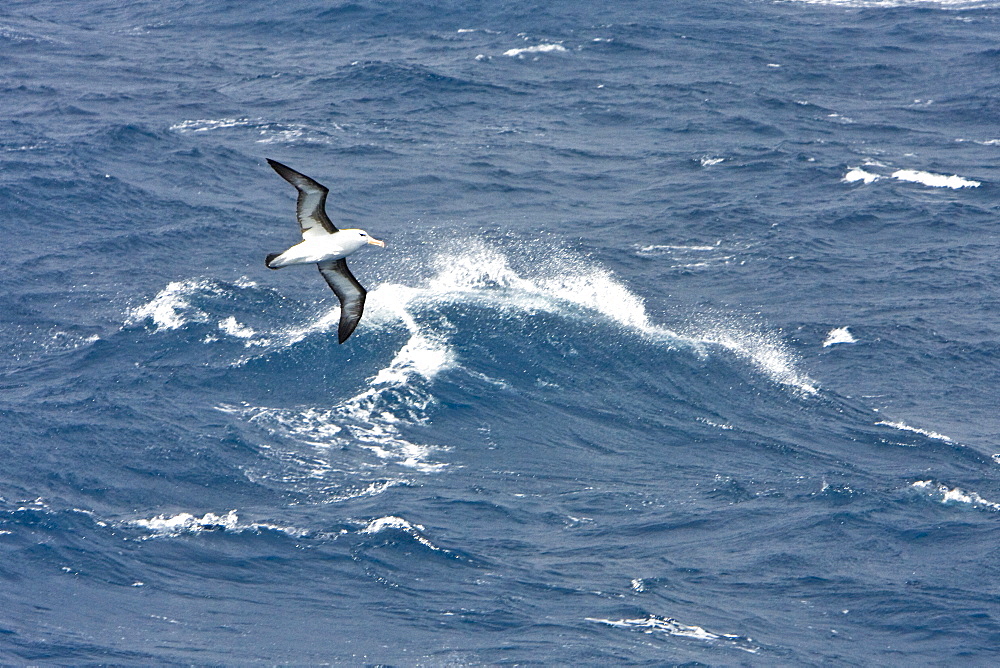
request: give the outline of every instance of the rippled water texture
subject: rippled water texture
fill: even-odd
[[[293,0],[285,3],[96,2],[9,2],[0,8],[0,206],[6,260],[0,268],[0,456],[0,662],[19,664],[674,665],[987,665],[997,660],[996,548],[1000,513],[997,298],[999,2],[850,0],[500,4]],[[388,244],[352,255],[349,265],[368,293],[364,319],[345,345],[337,345],[338,301],[312,267],[267,271],[263,257],[297,242],[293,191],[264,161],[275,158],[329,186],[329,215],[340,227],[361,227]]]

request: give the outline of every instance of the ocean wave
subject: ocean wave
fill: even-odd
[[[639,630],[647,634],[659,633],[671,636],[709,641],[718,641],[727,643],[739,649],[752,653],[757,653],[759,649],[750,638],[737,635],[711,632],[699,626],[684,624],[672,618],[650,615],[646,617],[627,619],[623,618],[618,620],[595,618],[586,618],[586,621],[599,623],[618,628]]]
[[[588,331],[595,320],[618,331],[623,343],[636,336],[666,354],[686,353],[700,359],[721,353],[741,359],[772,382],[806,395],[818,393],[815,382],[796,368],[797,360],[779,334],[727,314],[710,314],[676,329],[654,322],[643,301],[612,272],[578,253],[534,243],[503,248],[480,240],[452,239],[419,264],[427,273],[404,284],[399,276],[369,290],[366,313],[352,343],[375,362],[369,373],[352,381],[361,385],[325,404],[271,405],[266,401],[221,402],[214,405],[265,438],[253,437],[262,459],[242,470],[250,481],[289,491],[325,504],[381,494],[398,485],[409,484],[415,475],[433,475],[448,469],[448,446],[420,437],[438,410],[440,393],[453,391],[455,384],[506,391],[520,378],[484,368],[464,329],[488,319],[492,329],[511,327],[543,312],[567,332]],[[301,343],[329,338],[339,322],[339,307],[321,309],[284,301],[280,294],[246,279],[230,283],[199,278],[171,282],[153,298],[126,313],[126,324],[147,326],[149,337],[171,337],[181,331],[192,344],[218,348],[212,359],[229,358],[230,375],[261,372],[262,366],[294,358]],[[183,527],[226,522],[213,518],[186,517],[174,521]],[[690,246],[690,252],[703,255],[718,246]],[[489,347],[504,339],[502,334],[480,340]],[[282,307],[282,318],[267,315]],[[315,289],[326,299],[321,282]]]
[[[870,172],[860,168],[850,168],[841,180],[846,183],[862,182],[867,185],[886,178],[892,178],[900,181],[916,183],[930,187],[957,189],[980,187],[981,182],[954,175],[946,175],[911,169],[898,169],[886,175]]]
[[[261,406],[218,406],[218,410],[239,415],[250,423],[266,429],[272,433],[317,447],[356,446],[374,453],[380,460],[390,462],[425,473],[440,471],[447,465],[431,459],[441,446],[415,443],[402,437],[401,426],[425,423],[436,400],[430,390],[430,384],[438,374],[456,366],[453,352],[440,336],[423,330],[405,308],[405,301],[394,301],[391,309],[407,328],[410,336],[387,364],[368,379],[366,389],[330,407],[280,408]],[[322,325],[295,329],[293,333],[285,332],[286,341],[299,341],[304,331],[325,331],[336,326],[338,309],[334,309],[321,317]],[[372,320],[378,321],[379,309],[370,309],[376,312]],[[312,477],[324,477],[313,472]]]
[[[526,47],[509,49],[502,54],[503,56],[522,58],[527,54],[553,53],[566,52],[566,48],[560,44],[551,43],[549,44],[542,44]]]
[[[443,447],[412,442],[401,435],[400,427],[426,421],[426,411],[436,400],[426,389],[401,383],[387,386],[375,384],[358,395],[330,407],[279,408],[264,406],[235,406],[223,404],[217,406],[218,410],[238,416],[245,421],[274,435],[317,448],[360,448],[373,454],[380,460],[424,473],[441,471],[447,465],[432,459]],[[323,481],[331,473],[342,474],[323,460],[296,460],[307,472],[306,479]],[[369,488],[366,495],[384,491],[387,487]],[[369,464],[359,466],[356,474],[371,468]],[[348,498],[343,491],[336,489],[334,496]],[[400,484],[397,479],[390,484]]]
[[[370,520],[360,532],[367,535],[375,535],[389,531],[397,531],[407,535],[418,543],[434,551],[441,552],[449,552],[433,544],[424,534],[426,530],[422,525],[412,523],[398,516],[386,516]]]
[[[225,291],[218,283],[204,279],[189,279],[170,283],[149,301],[130,310],[124,325],[134,325],[146,320],[151,320],[157,330],[175,330],[192,321],[204,322],[210,315],[191,305],[191,297],[201,294],[216,296],[222,295]]]
[[[209,512],[200,517],[188,512],[183,512],[173,515],[162,514],[151,518],[130,520],[123,524],[148,532],[141,540],[215,531],[246,532],[275,531],[297,537],[306,536],[309,532],[298,528],[284,527],[266,523],[241,523],[235,509],[222,514]]]
[[[944,504],[957,503],[966,504],[972,507],[986,509],[994,511],[1000,511],[1000,503],[989,501],[975,492],[969,492],[956,487],[952,488],[946,485],[929,480],[913,482],[910,488],[928,493],[932,497]]]
[[[886,421],[885,420],[874,423],[878,426],[887,426],[898,430],[905,431],[922,435],[932,439],[939,440],[946,442],[953,442],[951,438],[945,435],[929,430],[913,427],[901,421]]]
[[[916,170],[906,169],[896,171],[891,174],[892,178],[903,181],[918,183],[932,187],[941,187],[955,189],[980,187],[981,182],[954,175],[949,176]]]
[[[864,170],[860,168],[851,168],[845,175],[842,180],[843,182],[850,183],[861,181],[867,184],[873,183],[881,178],[881,176]]]
[[[957,142],[969,142],[980,145],[985,146],[1000,146],[1000,139],[974,140],[964,139],[956,139]]]
[[[671,348],[683,346],[704,354],[707,347],[720,347],[750,362],[773,380],[808,394],[815,394],[818,390],[814,381],[796,369],[794,357],[777,333],[743,327],[739,319],[716,315],[702,317],[698,325],[689,325],[683,333],[652,322],[642,298],[627,288],[612,272],[568,251],[558,250],[533,259],[529,269],[515,270],[507,253],[479,242],[463,241],[459,248],[444,250],[435,261],[439,273],[428,282],[428,288],[441,299],[453,299],[460,294],[475,300],[488,300],[494,305],[525,311],[542,310],[565,317],[591,317],[595,312],[617,324],[623,331],[635,333]]]
[[[823,347],[828,347],[839,344],[847,344],[856,343],[857,341],[846,326],[831,330],[822,344]]]
[[[736,258],[733,250],[721,247],[721,240],[712,245],[692,245],[658,244],[637,245],[635,255],[644,258],[665,259],[672,263],[670,268],[685,271],[702,270],[711,269],[720,265],[727,265]]]
[[[696,324],[687,323],[683,332],[652,321],[643,300],[607,269],[571,251],[528,244],[506,249],[477,240],[452,239],[425,263],[434,273],[412,285],[388,281],[369,291],[365,317],[358,332],[362,337],[367,329],[404,328],[408,337],[389,363],[372,378],[370,389],[355,398],[353,406],[378,405],[379,387],[409,386],[411,380],[431,381],[444,370],[461,367],[452,341],[455,335],[439,314],[447,305],[474,304],[500,312],[523,314],[542,312],[573,320],[601,317],[621,330],[654,341],[670,349],[685,347],[703,356],[712,348],[721,348],[751,363],[774,381],[812,395],[818,391],[815,382],[796,368],[796,360],[777,332],[747,326],[739,317],[705,313]],[[295,345],[307,337],[328,332],[339,321],[339,306],[292,324],[254,326],[230,313],[211,313],[240,290],[261,290],[251,282],[226,284],[199,277],[171,283],[149,301],[134,308],[127,314],[126,325],[152,322],[155,333],[176,330],[193,323],[213,326],[216,337],[207,332],[204,343],[214,343],[219,333],[250,351],[232,362],[237,366]],[[663,246],[645,249],[647,254],[681,249]],[[707,247],[688,247],[690,253],[699,254]],[[426,404],[426,398],[413,398],[416,404]]]

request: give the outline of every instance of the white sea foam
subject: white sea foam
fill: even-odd
[[[901,181],[910,182],[932,187],[957,189],[978,187],[982,184],[977,181],[968,179],[955,175],[946,175],[909,169],[900,169],[893,172],[887,176]],[[850,169],[843,178],[842,182],[849,183],[861,182],[868,184],[881,180],[885,176],[856,167]],[[866,166],[884,166],[877,163],[866,163]]]
[[[713,166],[721,163],[725,161],[725,158],[706,155],[707,156],[702,156],[699,160],[701,166],[706,167]]]
[[[881,178],[879,175],[867,172],[859,168],[851,168],[845,175],[842,180],[845,182],[850,183],[862,181],[866,184],[873,183]]]
[[[129,311],[126,321],[127,325],[136,324],[147,319],[152,320],[158,330],[172,330],[180,328],[189,322],[206,322],[209,318],[208,314],[192,306],[189,299],[200,294],[216,296],[223,294],[224,290],[215,282],[202,279],[187,279],[189,280],[171,282],[150,301]]]
[[[42,342],[41,345],[45,350],[52,351],[57,351],[74,350],[94,343],[100,340],[100,336],[96,334],[84,336],[62,331],[52,331],[48,339]]]
[[[231,336],[247,339],[256,335],[256,332],[251,328],[238,322],[235,317],[231,316],[219,322],[219,329]]]
[[[259,137],[255,142],[263,144],[296,143],[329,144],[332,140],[331,134],[326,130],[302,124],[285,124],[269,123],[259,127]],[[342,127],[333,123],[330,129],[337,131],[343,131]]]
[[[898,170],[892,173],[892,177],[903,181],[912,182],[933,187],[939,187],[955,189],[979,187],[981,183],[977,181],[966,179],[956,175],[949,176],[927,172],[907,169],[908,170]]]
[[[430,408],[436,402],[429,388],[431,382],[440,373],[456,365],[452,350],[440,337],[419,327],[406,308],[413,291],[400,286],[381,286],[369,293],[369,304],[379,304],[369,311],[370,320],[387,320],[386,312],[394,313],[408,329],[410,336],[388,364],[369,379],[367,389],[328,408],[307,407],[290,409],[252,406],[218,406],[219,410],[237,414],[275,434],[317,447],[361,447],[376,455],[379,459],[427,473],[441,470],[446,465],[430,459],[441,447],[407,441],[400,433],[400,426],[425,422]],[[335,326],[338,319],[329,314],[321,317],[324,326],[310,328],[314,331]],[[299,330],[289,340],[297,341],[303,334]],[[322,478],[327,471],[319,471],[313,477]],[[332,309],[331,314],[338,314],[340,309]]]
[[[661,244],[637,245],[635,253],[638,257],[649,258],[663,258],[671,262],[671,268],[684,271],[699,270],[707,270],[717,266],[729,264],[735,257],[730,250],[721,248],[721,241],[717,241],[714,245],[681,245]]]
[[[290,347],[313,333],[329,331],[339,320],[339,309],[326,310],[318,317],[303,324],[285,325],[269,332],[260,332],[241,322],[231,315],[221,317],[194,306],[192,302],[203,301],[207,307],[234,293],[233,288],[246,289],[256,288],[258,284],[242,276],[229,286],[208,279],[196,278],[171,282],[149,301],[131,309],[126,315],[125,326],[135,325],[150,320],[158,333],[179,329],[191,323],[207,323],[215,320],[218,330],[231,337],[244,340],[246,346],[267,349],[274,347]],[[208,344],[220,340],[218,336],[208,335],[203,341]],[[235,361],[233,366],[240,366],[254,357],[250,356]]]
[[[644,618],[622,619],[617,620],[594,618],[586,618],[586,621],[604,624],[618,628],[631,629],[636,629],[648,634],[661,633],[672,636],[690,638],[708,641],[720,641],[730,643],[738,648],[751,653],[755,653],[760,649],[751,644],[752,640],[743,636],[710,632],[699,626],[683,624],[671,618],[666,618],[652,615]]]
[[[243,117],[239,118],[211,119],[186,120],[170,126],[169,129],[176,132],[205,132],[213,130],[236,127],[245,127],[257,122],[249,118]]]
[[[828,334],[822,345],[824,347],[829,347],[838,344],[848,344],[855,343],[857,341],[846,326],[831,330]]]
[[[400,479],[382,480],[372,482],[363,487],[354,487],[346,489],[343,493],[331,497],[326,501],[331,502],[341,502],[353,499],[376,496],[385,492],[389,489],[401,485],[405,485],[408,481]]]
[[[571,317],[578,315],[590,318],[595,311],[628,330],[671,346],[686,345],[703,350],[705,345],[721,347],[749,361],[775,381],[809,394],[818,392],[814,382],[795,368],[794,357],[776,334],[757,331],[743,327],[734,319],[719,317],[703,320],[701,325],[683,335],[651,321],[643,300],[618,281],[610,271],[569,253],[556,254],[533,263],[532,273],[515,271],[504,253],[480,243],[467,243],[461,251],[445,251],[438,259],[439,272],[427,285],[440,298],[452,298],[461,293],[474,299],[488,297],[490,303],[526,311],[539,310]],[[566,306],[574,306],[584,311],[578,312]]]
[[[659,245],[661,244],[647,245],[638,247],[636,254],[643,256],[654,256],[667,254],[674,251],[679,252],[694,252],[713,251],[719,249],[720,241],[713,245],[709,246],[703,245]]]
[[[881,421],[874,424],[881,426],[886,426],[901,430],[919,434],[930,438],[947,442],[952,442],[951,438],[945,435],[933,431],[912,427],[900,421],[893,422],[887,421]]]
[[[276,435],[318,448],[357,447],[370,452],[384,462],[394,462],[401,466],[425,473],[440,471],[446,465],[432,460],[433,455],[442,449],[438,446],[410,442],[400,435],[399,427],[412,421],[412,417],[423,417],[434,398],[427,392],[415,389],[408,391],[400,386],[387,395],[384,387],[370,389],[329,409],[311,407],[292,409],[252,406],[218,405],[219,410],[236,414],[249,422]],[[327,462],[294,458],[298,466],[307,470],[307,477],[319,480],[326,479],[333,470]],[[374,489],[370,492],[380,492],[387,488]],[[391,405],[387,400],[390,395],[392,400]]]
[[[186,512],[170,516],[162,514],[149,519],[139,519],[126,522],[126,524],[145,530],[148,534],[145,539],[211,531],[220,531],[239,532],[248,531],[255,532],[263,529],[277,531],[295,536],[301,536],[307,533],[303,530],[264,523],[241,524],[236,510],[231,510],[221,515],[209,512],[200,517]]]
[[[525,54],[532,54],[558,52],[564,52],[568,49],[559,44],[540,44],[529,47],[510,49],[503,53],[504,56],[513,57],[519,57],[523,58]]]
[[[987,509],[1000,512],[1000,503],[988,501],[975,492],[968,492],[958,488],[950,488],[946,485],[929,480],[913,482],[911,487],[928,493],[944,504],[953,503],[959,503],[968,504],[974,507]]]
[[[369,521],[365,528],[359,533],[374,535],[387,530],[399,530],[408,535],[421,544],[435,551],[445,551],[435,545],[423,535],[425,528],[421,525],[412,523],[398,516],[386,516]]]
[[[440,298],[451,299],[463,297],[472,301],[484,301],[509,309],[527,311],[538,310],[566,315],[573,315],[566,305],[573,305],[602,314],[624,326],[651,333],[656,329],[650,322],[641,298],[633,294],[606,270],[568,255],[554,255],[541,259],[538,264],[543,264],[538,273],[524,275],[513,269],[507,256],[499,250],[477,242],[469,242],[462,251],[442,253],[433,261],[439,272],[428,282],[428,289]]]
[[[795,368],[795,358],[786,345],[776,333],[743,329],[738,324],[718,320],[712,329],[702,330],[698,338],[703,342],[718,345],[747,360],[775,381],[781,384],[792,387],[805,394],[817,394],[819,390],[814,380],[803,374]]]

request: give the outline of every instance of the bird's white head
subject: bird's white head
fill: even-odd
[[[375,245],[384,248],[385,244],[383,241],[375,239],[363,230],[357,229],[347,229],[339,231],[339,234],[347,235],[358,249],[367,244]]]

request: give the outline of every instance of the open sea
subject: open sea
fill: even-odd
[[[986,666],[1000,661],[1000,0],[638,0],[634,1],[266,0],[7,0],[0,8],[0,583],[0,663],[19,665],[391,665]],[[349,265],[369,291],[365,316],[350,341],[337,345],[338,300],[311,266],[268,271],[263,257],[298,242],[293,190],[264,160],[277,159],[329,186],[328,213],[339,227],[361,227],[388,245],[353,254]]]

